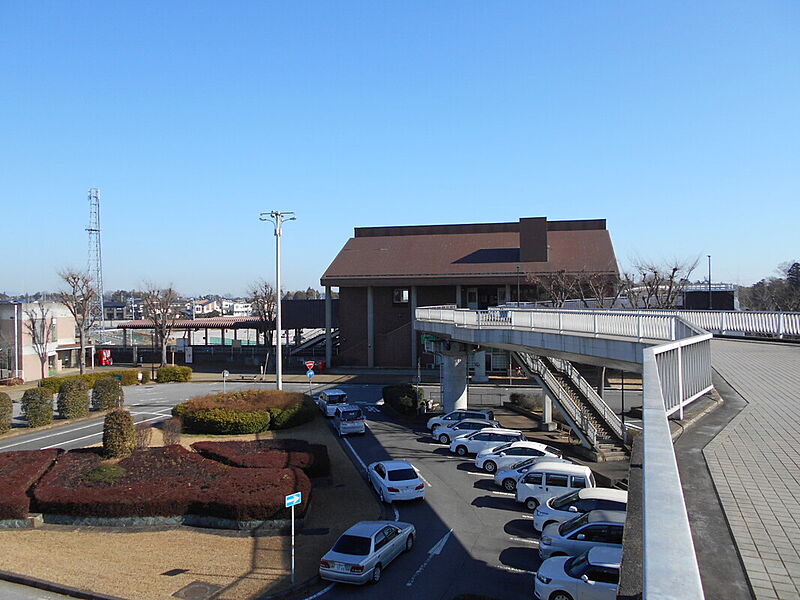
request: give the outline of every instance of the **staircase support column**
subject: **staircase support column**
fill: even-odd
[[[543,431],[553,431],[557,428],[557,424],[553,420],[552,416],[553,404],[553,400],[549,390],[547,387],[543,387],[543,416],[540,428]]]
[[[440,383],[442,407],[445,413],[458,409],[466,409],[468,397],[467,392],[467,366],[468,354],[466,352],[458,354],[442,354],[442,378]]]
[[[486,351],[477,351],[472,354],[474,370],[472,378],[472,383],[488,383],[489,379],[486,373]]]

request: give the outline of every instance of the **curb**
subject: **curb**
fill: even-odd
[[[0,570],[0,580],[4,580],[9,582],[43,590],[85,600],[127,600],[122,598],[85,590],[81,590],[68,586],[57,584],[30,576],[22,575]]]

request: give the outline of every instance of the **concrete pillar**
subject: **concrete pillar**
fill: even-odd
[[[204,343],[207,347],[209,342],[208,343],[209,338],[208,333],[208,328],[206,328],[205,331]]]
[[[237,340],[238,338],[238,329],[233,329],[233,340]]]
[[[224,346],[225,344],[225,329],[223,328],[221,328],[221,345]]]
[[[542,421],[540,425],[540,430],[545,431],[554,431],[557,427],[556,423],[554,423],[552,419],[553,401],[548,389],[543,386],[543,410]]]
[[[415,327],[415,310],[417,306],[417,286],[412,286],[410,290],[410,301],[411,323],[411,367],[416,369],[418,359],[417,342],[418,336]]]
[[[467,365],[468,355],[465,353],[460,355],[442,355],[442,379],[440,384],[441,390],[441,399],[442,407],[445,413],[458,409],[463,409],[467,408]]]
[[[122,330],[123,343],[123,347],[126,348],[128,347],[128,332],[127,328]]]
[[[462,304],[462,287],[459,283],[459,285],[456,285],[456,296],[455,303],[457,308],[460,308]]]
[[[330,368],[332,360],[332,308],[331,287],[326,285],[325,290],[325,363],[327,368]]]
[[[134,365],[138,364],[138,348],[135,344],[132,348],[132,361]]]
[[[367,286],[367,361],[370,368],[375,366],[374,354],[375,350],[374,344],[375,344],[374,310],[374,291],[372,286]]]
[[[511,302],[511,285],[509,284],[505,284],[505,303],[507,303]]]
[[[472,383],[488,383],[489,380],[486,374],[486,351],[477,351],[472,354],[474,373],[472,377]]]

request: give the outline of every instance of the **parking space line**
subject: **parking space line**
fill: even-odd
[[[423,476],[421,472],[417,467],[412,465],[412,467],[423,482],[429,487],[433,487],[427,479]]]
[[[365,472],[368,470],[365,464],[353,447],[348,440],[344,437],[342,437],[341,440],[344,444],[346,444],[349,449],[360,465]]]
[[[493,478],[493,475],[488,473],[465,471],[469,474],[474,476],[483,477]]]
[[[520,574],[527,574],[535,576],[537,573],[537,571],[533,571],[515,568],[504,565],[497,565],[496,568],[510,572]]]
[[[509,538],[514,541],[532,544],[532,545],[539,546],[539,540],[535,539],[527,539],[513,536]]]
[[[509,492],[503,491],[498,491],[490,490],[490,493],[496,495],[510,496],[515,497],[516,495],[517,494]]]

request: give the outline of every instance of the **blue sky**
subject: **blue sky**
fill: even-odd
[[[705,277],[705,255],[713,254],[714,279],[748,284],[772,273],[778,263],[800,256],[797,231],[800,173],[800,5],[796,2],[455,2],[6,2],[0,3],[0,170],[0,189],[6,225],[0,246],[6,259],[0,280],[0,291],[21,292],[57,287],[58,268],[86,265],[87,188],[101,188],[105,289],[138,287],[143,281],[172,282],[182,293],[242,293],[253,278],[274,276],[274,239],[270,225],[257,220],[261,211],[294,210],[299,219],[285,226],[284,288],[312,287],[356,226],[514,221],[521,216],[546,216],[551,219],[606,218],[622,267],[639,257],[655,260],[702,256],[698,277]]]

